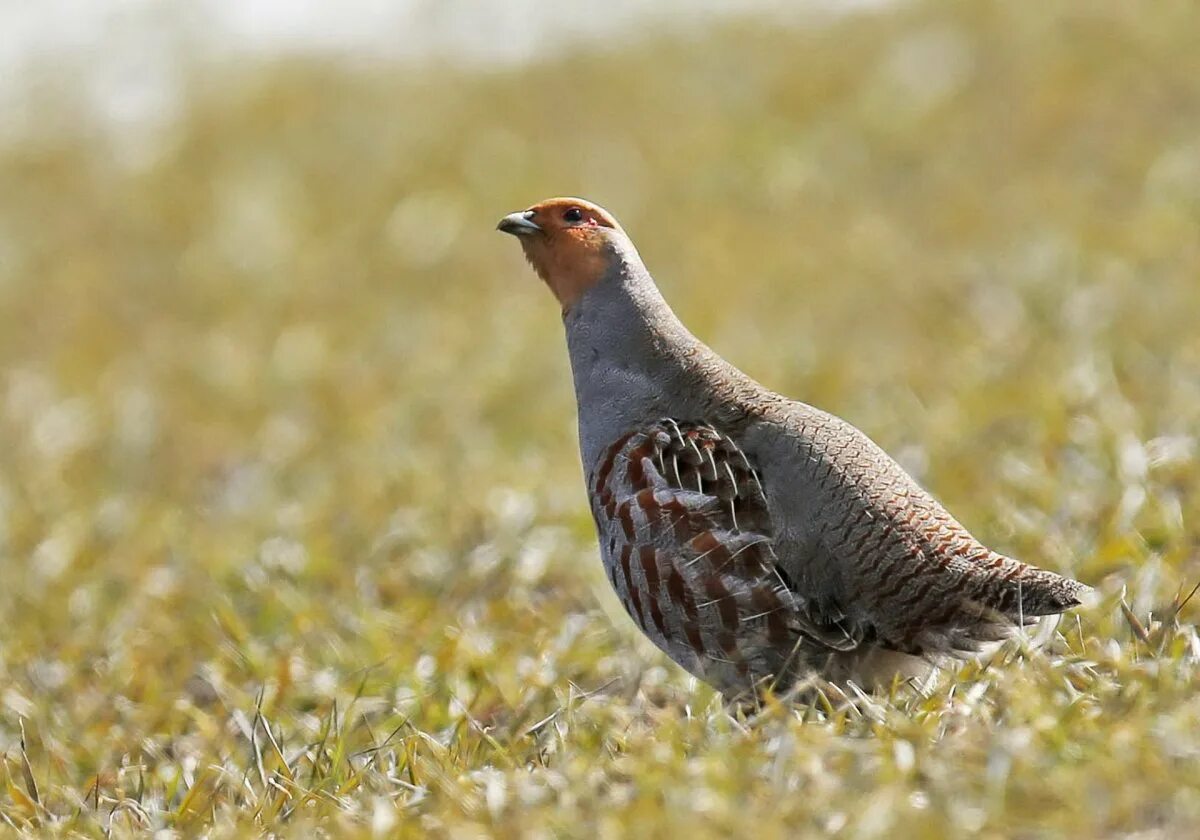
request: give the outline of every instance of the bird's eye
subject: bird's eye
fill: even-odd
[[[564,222],[572,223],[577,223],[583,221],[583,214],[581,209],[573,207],[565,211],[563,215]]]

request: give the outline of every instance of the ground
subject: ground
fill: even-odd
[[[507,69],[446,61],[412,65],[297,58],[270,62],[189,62],[178,117],[152,137],[93,119],[71,92],[86,87],[87,67],[48,67],[45,102],[0,145],[0,363],[0,817],[13,830],[118,837],[149,829],[198,834],[597,837],[635,836],[1040,837],[1186,837],[1200,818],[1199,599],[1178,607],[1200,577],[1200,17],[1194,5],[996,3],[917,3],[789,28],[750,20],[618,39]],[[925,697],[904,691],[843,705],[732,710],[640,639],[603,581],[575,448],[573,399],[555,304],[494,224],[503,214],[562,192],[588,195],[618,215],[686,323],[722,353],[769,386],[844,416],[876,438],[990,546],[1097,586],[1098,602],[1069,615],[1043,652],[1020,648],[942,676]]]

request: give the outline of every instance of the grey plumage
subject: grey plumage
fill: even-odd
[[[662,297],[628,237],[603,210],[572,198],[531,208],[541,233],[521,232],[528,256],[564,303],[564,322],[578,405],[580,448],[606,568],[618,594],[647,634],[678,663],[727,692],[738,692],[766,680],[788,684],[813,670],[828,678],[878,684],[920,672],[924,663],[969,654],[1008,636],[1018,626],[1076,605],[1087,586],[995,553],[978,542],[877,445],[850,424],[811,406],[774,394],[719,357],[681,324]],[[556,248],[550,217],[570,201],[594,214],[601,232],[586,241],[598,257],[593,277],[563,276],[559,260],[546,270],[537,247]]]

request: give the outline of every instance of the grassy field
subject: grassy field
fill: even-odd
[[[1200,11],[1187,2],[924,3],[793,29],[749,21],[621,40],[515,68],[293,60],[233,63],[184,58],[187,85],[178,120],[152,142],[91,120],[76,99],[87,68],[56,67],[36,114],[0,150],[0,817],[11,831],[119,837],[149,829],[195,834],[595,837],[1185,837],[1200,825],[1200,599],[1176,609],[1200,574]],[[848,707],[733,712],[640,639],[606,587],[582,490],[570,383],[555,304],[493,224],[504,213],[562,193],[587,195],[618,214],[684,320],[722,353],[771,387],[843,415],[881,442],[992,546],[1096,585],[1100,603],[1069,617],[1045,653],[1016,650],[942,678],[927,697],[900,693]]]

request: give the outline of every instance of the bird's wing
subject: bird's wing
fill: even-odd
[[[838,651],[853,650],[863,641],[853,628],[811,609],[776,561],[774,533],[764,490],[756,468],[733,439],[707,424],[665,419],[624,435],[603,453],[588,477],[588,487],[605,562],[613,586],[632,617],[659,646],[686,667],[722,664],[743,678],[782,673],[793,665]]]
[[[916,655],[968,654],[1012,634],[1015,628],[1076,605],[1088,586],[996,553],[980,543],[869,438],[849,424],[822,413],[807,413],[798,437],[802,467],[790,478],[805,485],[811,540],[800,563],[789,556],[784,559],[810,597],[846,613],[846,622],[887,648]],[[807,586],[808,570],[814,580],[836,581],[835,587]]]

